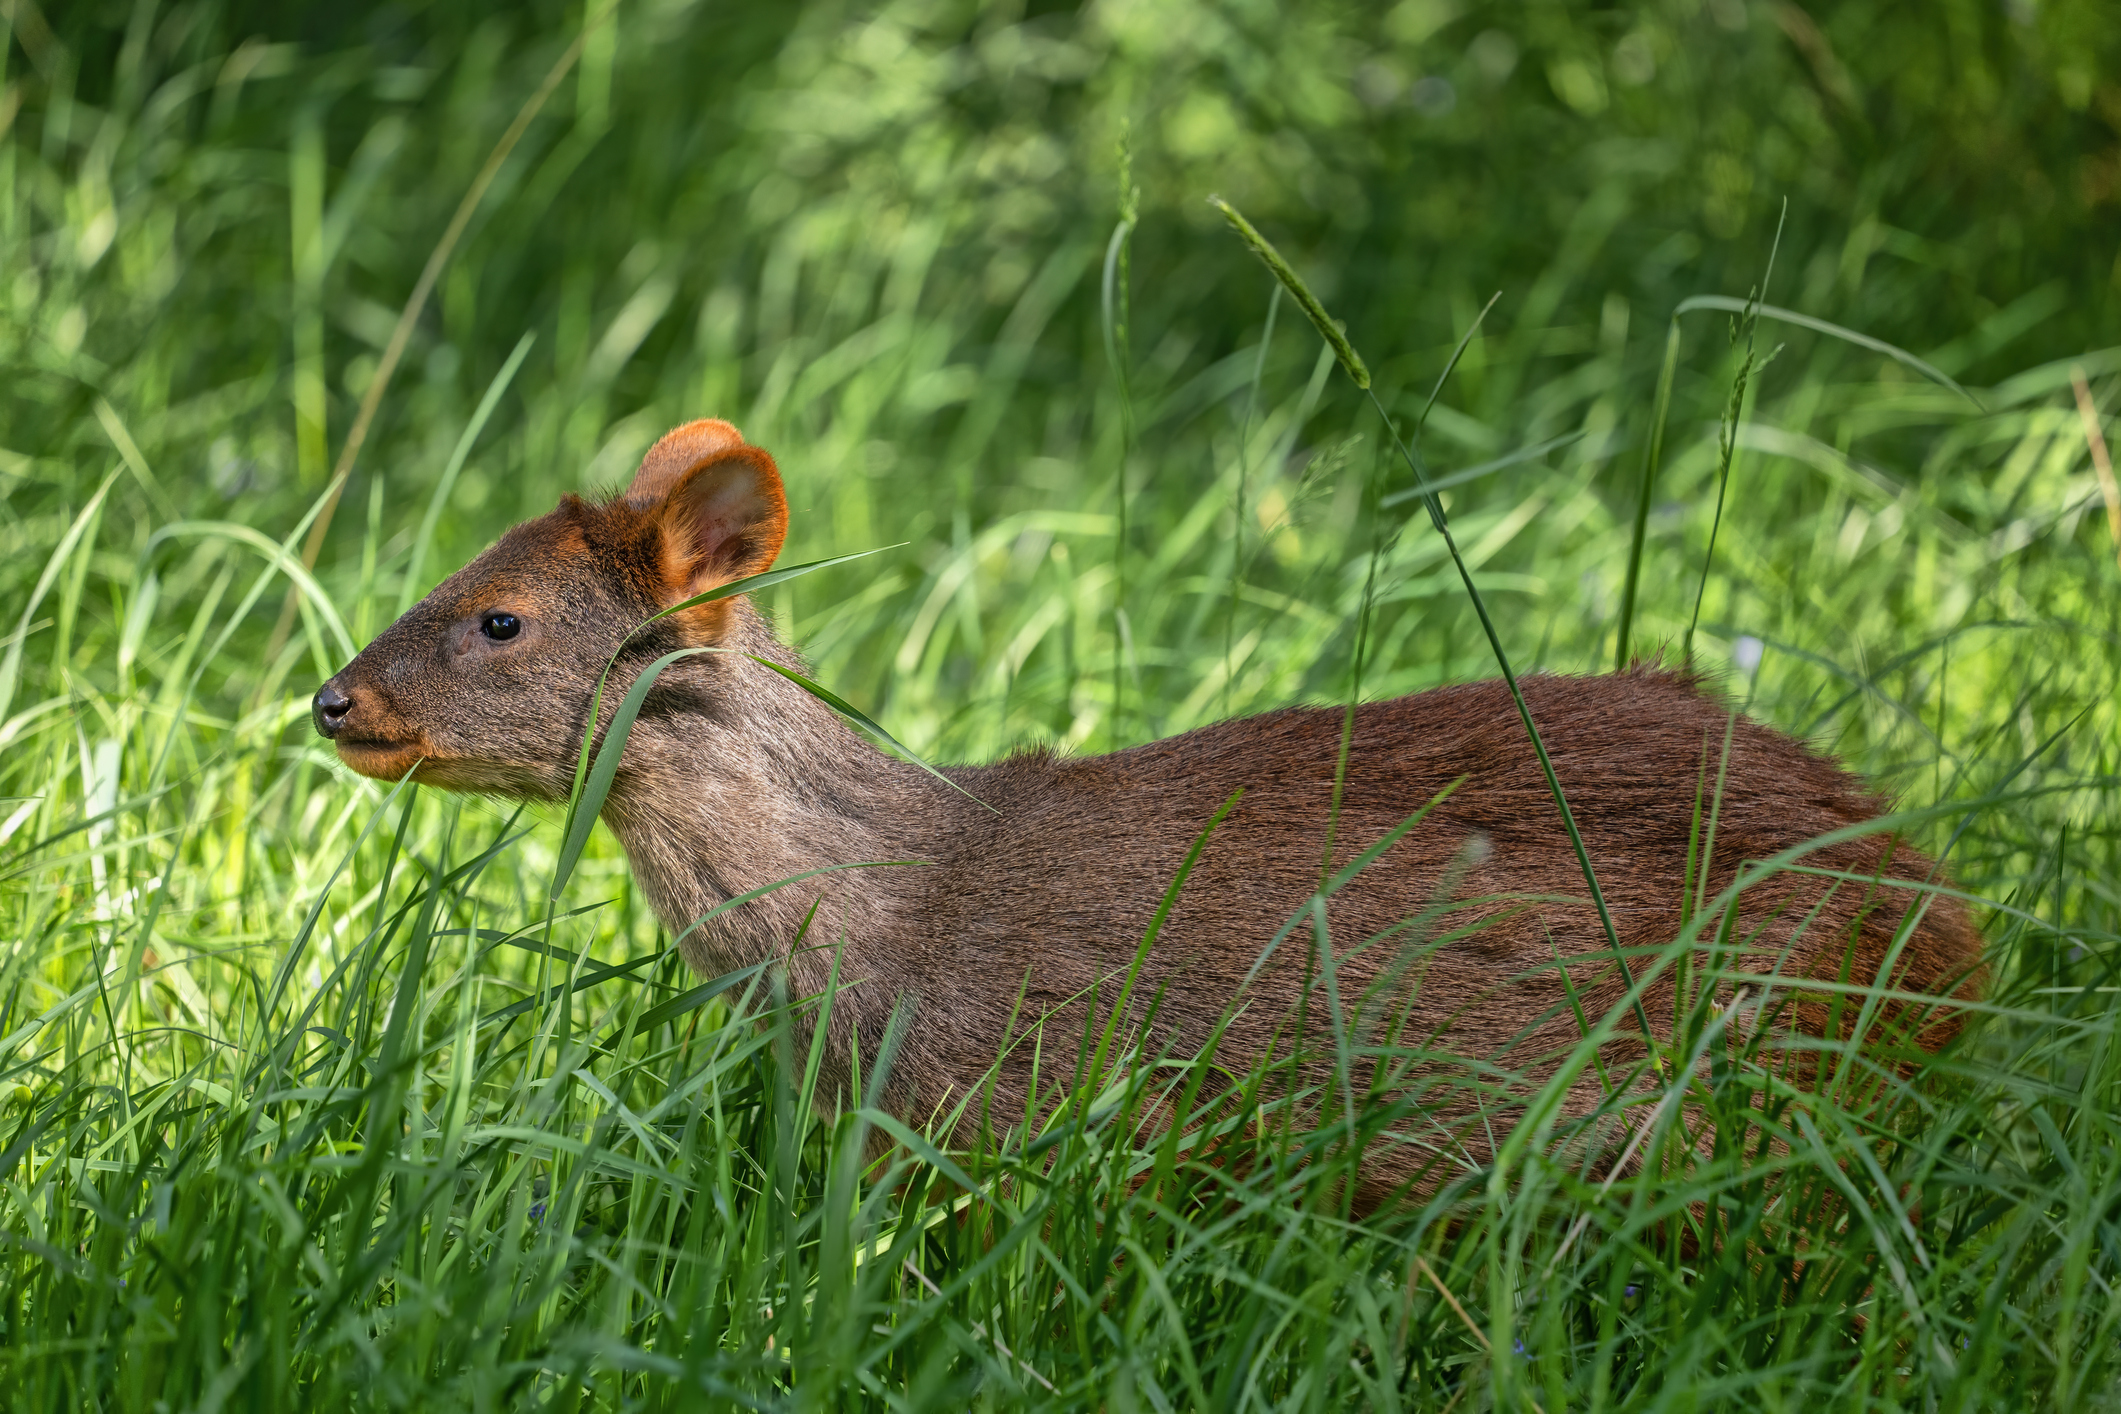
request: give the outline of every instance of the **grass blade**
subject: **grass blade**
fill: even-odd
[[[1630,638],[1646,544],[1649,516],[1663,452],[1663,446],[1680,346],[1680,329],[1676,315],[1670,323],[1652,411],[1651,424],[1631,534],[1616,635],[1614,671],[1624,671],[1629,664]]]
[[[1233,206],[1221,198],[1211,196],[1208,202],[1219,211],[1244,242],[1297,301],[1315,327],[1333,350],[1343,369],[1359,389],[1369,390],[1370,372],[1340,325],[1331,318],[1322,304],[1274,246]]]
[[[1750,308],[1756,317],[1769,319],[1818,332],[1887,357],[1966,399],[1978,411],[1987,409],[1973,393],[1937,368],[1902,348],[1831,322],[1776,306],[1719,295],[1696,295],[1675,306],[1674,317],[1698,310],[1713,310],[1745,315]]]
[[[962,795],[994,813],[999,813],[994,807],[979,799],[900,742],[873,720],[842,698],[800,673],[756,655],[747,655],[754,661],[792,682],[909,761]]]
[[[572,798],[563,840],[547,895],[556,902],[571,876],[613,782],[632,726],[655,682],[666,669],[680,660],[706,653],[728,651],[711,645],[676,650],[655,660],[634,680],[607,729],[585,781]],[[588,735],[594,736],[595,726],[593,717]]]

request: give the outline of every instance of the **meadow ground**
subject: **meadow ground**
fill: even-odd
[[[2121,198],[2121,42],[2097,5],[1655,3],[1627,8],[1110,3],[1084,8],[641,3],[376,9],[12,2],[0,19],[0,1401],[31,1409],[868,1407],[2097,1409],[2115,1404],[2121,1263],[2121,514],[2093,446],[2121,387],[2114,211]],[[1990,941],[1990,996],[1957,1044],[1912,1075],[1841,1048],[1804,1102],[1700,1000],[1679,1019],[1676,1064],[1614,1092],[1642,1166],[1599,1179],[1551,1122],[1422,1201],[1351,1223],[1338,1184],[1363,1137],[1407,1118],[1389,1101],[1291,1110],[1270,1072],[1236,1078],[1250,1108],[1207,1105],[1213,1057],[1114,1054],[1044,1126],[952,1151],[907,1128],[875,1163],[876,1115],[817,1095],[765,978],[717,990],[682,972],[601,830],[556,893],[561,818],[350,778],[307,727],[315,683],[508,522],[624,476],[654,434],[700,414],[726,415],[781,458],[795,512],[787,563],[895,545],[759,596],[826,683],[930,760],[982,760],[1029,741],[1089,752],[1292,701],[1377,697],[1496,673],[1496,653],[1379,417],[1407,432],[1516,669],[1600,671],[1630,644],[1706,668],[1755,716],[1820,743],[1895,793],[1907,838],[1947,860]],[[1205,198],[1228,196],[1294,259],[1369,362],[1372,403]],[[1700,1153],[1683,1126],[1745,1115],[1775,1142]],[[1136,1123],[1174,1105],[1194,1140]],[[1664,958],[1697,957],[1710,907]]]

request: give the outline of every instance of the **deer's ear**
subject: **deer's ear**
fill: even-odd
[[[644,508],[665,498],[685,475],[729,449],[744,446],[744,436],[730,423],[717,419],[701,419],[682,425],[658,440],[646,453],[624,498]]]
[[[787,535],[788,507],[774,460],[760,448],[738,444],[698,461],[676,476],[655,515],[662,533],[664,589],[671,603],[771,567]]]

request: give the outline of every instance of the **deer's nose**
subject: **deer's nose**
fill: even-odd
[[[328,682],[317,691],[312,703],[312,719],[317,733],[328,739],[338,735],[353,704],[353,699]]]

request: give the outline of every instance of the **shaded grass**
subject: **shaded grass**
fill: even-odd
[[[2058,343],[2001,363],[2023,313],[1994,307],[1929,362],[1972,377],[1979,407],[1895,361],[1793,328],[1744,415],[1721,419],[1741,364],[1704,320],[1655,345],[1628,335],[1640,292],[1588,228],[1522,267],[1425,422],[1424,469],[1458,537],[1465,582],[1392,462],[1378,412],[1412,426],[1488,284],[1440,282],[1406,338],[1357,322],[1378,405],[1346,399],[1309,331],[1271,316],[1270,282],[1232,261],[1204,301],[1186,281],[1223,238],[1163,220],[1175,151],[1150,152],[1116,386],[1092,279],[1114,213],[1017,227],[1037,181],[950,187],[978,161],[1030,162],[1038,130],[951,116],[949,79],[881,30],[811,11],[812,37],[626,12],[527,134],[442,275],[279,652],[272,619],[327,494],[336,429],[371,386],[398,307],[486,153],[576,31],[482,28],[427,53],[214,49],[218,29],[143,10],[116,51],[20,34],[8,57],[23,107],[0,147],[9,257],[0,684],[0,1306],[8,1398],[23,1407],[833,1404],[1155,1407],[2097,1407],[2114,1382],[2116,756],[2121,598],[2068,369],[2110,404],[2121,354]],[[1542,1057],[1457,1058],[1420,1036],[1371,1043],[1345,1017],[1275,1065],[1235,1076],[1120,1025],[1037,1126],[953,1149],[941,1117],[893,1118],[813,1088],[822,1058],[770,976],[685,976],[602,833],[343,777],[306,731],[306,693],[443,569],[562,490],[617,481],[655,432],[699,413],[729,413],[789,469],[798,562],[909,540],[908,549],[757,593],[833,688],[931,759],[978,758],[1035,738],[1083,749],[1344,690],[1359,632],[1369,697],[1491,672],[1469,582],[1514,659],[1548,671],[1603,667],[1629,614],[1639,649],[1677,641],[1702,593],[1695,656],[1713,667],[1743,634],[1765,642],[1748,710],[1827,745],[1896,791],[1909,838],[1943,857],[1985,917],[1996,984],[1965,1042],[1911,1080],[1882,1053],[1827,1047],[1825,1096],[1802,1104],[1774,1058],[1712,1006],[1718,903],[1636,970],[1692,969],[1665,1080],[1619,1075],[1604,1129],[1560,1122]],[[885,188],[734,166],[672,189],[708,131],[646,79],[683,41],[782,55],[803,114],[853,92],[849,151],[903,137],[875,114],[921,114]],[[1434,1191],[1364,1222],[1345,1216],[1351,1155],[1370,1142],[1442,1142],[1431,1117],[1470,1093],[1520,1124],[1491,1165],[1438,1165]],[[1808,313],[1899,344],[1926,325],[1928,288],[1887,276]],[[1331,978],[1338,941],[1298,917],[1289,932]],[[800,154],[813,135],[750,131],[748,153]],[[1641,1164],[1614,1175],[1584,1160],[1618,1134]],[[1001,95],[1002,41],[964,51]],[[547,893],[571,844],[581,852],[549,927]],[[1798,212],[1793,269],[1828,248]],[[1727,473],[1713,573],[1701,568]]]

